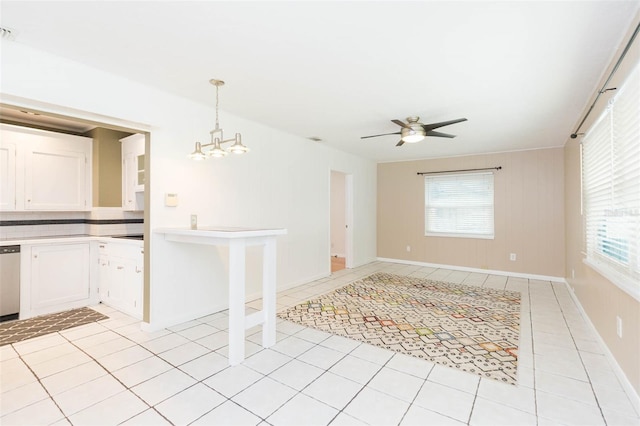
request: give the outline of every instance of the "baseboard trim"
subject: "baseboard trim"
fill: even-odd
[[[414,261],[399,259],[386,258],[378,257],[377,260],[380,261],[405,264],[419,266],[439,268],[478,273],[506,276],[511,276],[521,278],[533,279],[547,281],[558,282],[562,283],[566,282],[564,278],[560,277],[523,273],[475,268],[466,267],[454,265],[449,265]]]
[[[611,352],[587,314],[575,293],[573,289],[565,279],[564,282],[568,291],[583,317],[595,335],[598,341],[604,349],[605,356],[610,363],[625,392],[629,398],[635,410],[637,415],[640,415],[640,397],[620,366],[614,356]]]

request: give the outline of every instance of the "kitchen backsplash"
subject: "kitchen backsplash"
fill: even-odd
[[[0,239],[9,239],[51,236],[82,235],[102,236],[132,234],[142,234],[144,229],[143,219],[144,213],[124,211],[117,208],[99,208],[89,212],[0,212]]]

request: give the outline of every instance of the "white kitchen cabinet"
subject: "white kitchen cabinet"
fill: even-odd
[[[139,211],[144,210],[145,165],[145,136],[142,134],[135,134],[122,139],[122,205],[124,210]]]
[[[142,319],[143,287],[143,251],[141,245],[108,241],[99,241],[99,282],[98,282],[100,298],[103,303],[138,319]]]
[[[12,211],[16,209],[16,145],[1,138],[0,139],[0,210],[5,211]]]
[[[0,164],[2,168],[2,192],[0,204],[0,210],[25,211],[83,211],[91,209],[91,167],[92,139],[83,137],[4,124],[0,124],[0,139],[2,143],[0,150]]]
[[[90,266],[90,242],[86,242],[44,244],[29,246],[23,246],[22,256],[29,256],[22,260],[22,271],[26,273],[21,282],[21,296],[20,319],[91,305],[97,303],[97,296],[92,289]]]
[[[86,188],[86,179],[88,164],[88,158],[85,152],[65,150],[41,145],[28,148],[25,159],[25,210],[60,210],[69,211],[88,210],[91,206],[87,199]]]
[[[101,302],[105,302],[108,296],[108,284],[110,277],[110,271],[109,258],[102,251],[98,259],[98,285],[99,297]],[[102,248],[104,243],[99,243]]]

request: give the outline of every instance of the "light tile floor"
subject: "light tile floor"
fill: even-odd
[[[226,311],[153,333],[141,332],[138,321],[101,304],[95,308],[111,319],[7,346],[0,347],[0,425],[20,424],[131,425],[195,424],[202,425],[398,425],[639,425],[640,419],[604,355],[603,350],[563,284],[542,281],[379,262],[337,272],[331,276],[278,294],[279,310],[378,271],[523,292],[518,386],[511,386],[280,320],[277,326],[277,345],[266,350],[260,347],[260,328],[247,331],[247,360],[241,365],[229,368],[227,354]],[[260,301],[248,303],[248,309],[260,309]]]

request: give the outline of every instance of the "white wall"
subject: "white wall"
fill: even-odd
[[[5,103],[38,106],[42,109],[67,114],[73,108],[79,118],[87,113],[106,116],[103,121],[118,123],[108,117],[146,124],[150,127],[151,141],[150,157],[151,165],[149,220],[151,229],[161,227],[188,226],[190,214],[197,214],[199,225],[286,227],[289,234],[278,239],[277,288],[293,286],[330,274],[327,258],[330,229],[330,170],[334,169],[353,174],[354,196],[354,267],[376,259],[376,166],[373,162],[222,112],[220,121],[228,136],[241,131],[244,143],[252,149],[248,155],[195,163],[185,157],[193,150],[194,140],[207,142],[214,112],[210,106],[199,104],[14,42],[2,41],[1,48],[0,100]],[[165,242],[162,237],[151,234],[150,257],[151,325],[161,326],[189,319],[226,305],[226,251],[222,249]],[[261,256],[257,250],[248,254],[248,295],[259,290],[259,273],[255,272]],[[179,193],[179,207],[164,207],[165,192]],[[207,81],[203,81],[202,90],[210,90]]]

